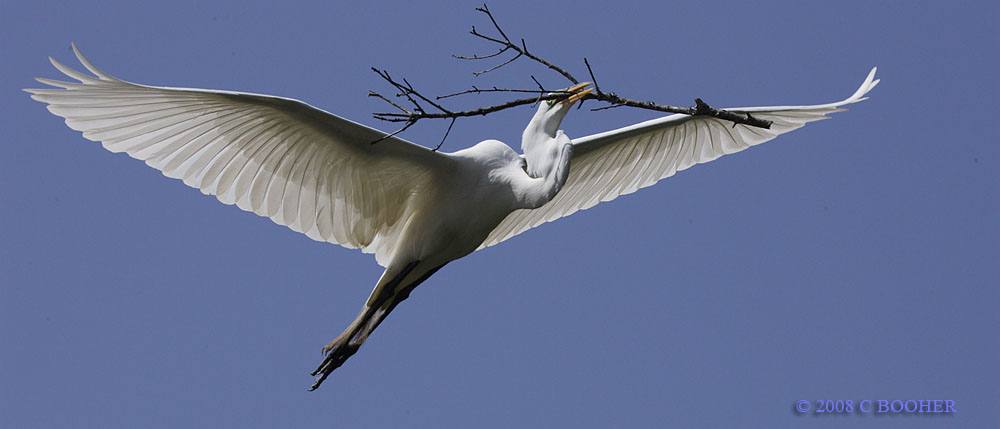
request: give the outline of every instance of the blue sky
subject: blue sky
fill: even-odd
[[[998,176],[998,5],[988,2],[497,2],[490,5],[511,36],[524,38],[534,51],[584,76],[582,57],[590,58],[602,88],[630,97],[686,106],[697,96],[718,107],[824,103],[848,97],[874,65],[882,81],[865,103],[755,148],[683,172],[655,186],[552,223],[446,266],[402,304],[354,357],[316,392],[307,392],[320,348],[350,323],[381,271],[371,256],[310,240],[270,221],[222,204],[121,154],[111,154],[73,131],[19,90],[38,86],[32,76],[58,77],[46,56],[74,65],[69,42],[76,42],[100,68],[123,79],[146,84],[236,90],[294,97],[356,121],[391,131],[369,115],[386,107],[365,96],[369,89],[388,91],[368,67],[385,68],[434,94],[491,84],[530,86],[529,73],[551,86],[566,86],[557,76],[526,63],[481,78],[470,74],[482,65],[459,62],[448,55],[492,52],[465,33],[471,25],[489,28],[472,1],[425,5],[407,2],[301,4],[183,2],[133,3],[0,2],[1,116],[6,156],[0,157],[0,191],[7,201],[0,229],[0,425],[7,427],[743,427],[994,427],[1000,424],[997,363],[1000,359]],[[952,399],[960,412],[950,416],[800,415],[792,410],[797,400]],[[516,147],[532,110],[525,108],[457,123],[443,150],[452,151],[496,137]],[[572,111],[562,126],[570,136],[583,136],[656,117],[651,111]],[[428,122],[403,135],[413,142],[435,145],[447,124]]]

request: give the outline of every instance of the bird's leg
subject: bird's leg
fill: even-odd
[[[327,345],[322,348],[322,352],[326,355],[325,360],[310,374],[318,377],[310,390],[315,390],[329,375],[334,370],[339,367],[350,357],[355,354],[370,333],[378,323],[373,326],[371,322],[377,311],[394,295],[400,283],[418,265],[419,261],[415,261],[408,264],[388,282],[380,288],[373,302],[367,303],[354,321],[337,337]],[[384,314],[378,319],[384,318]]]
[[[437,271],[448,263],[445,263],[428,271],[416,280],[400,289],[392,298],[384,303],[379,311],[373,319],[373,324],[369,331],[373,331],[390,312],[401,302],[408,298],[411,292],[418,286]]]
[[[399,288],[400,283],[413,269],[418,262],[413,262],[406,267],[383,288],[371,305],[366,305],[355,321],[331,343],[324,347],[324,352],[328,353],[325,359],[311,375],[319,375],[310,390],[315,390],[329,375],[334,370],[340,366],[352,355],[357,351],[371,333],[399,303],[408,298],[409,294],[419,285],[447,263],[427,271],[414,281]]]
[[[323,347],[322,351],[325,355],[338,346],[338,344],[342,344],[351,339],[362,325],[362,323],[370,319],[375,310],[379,308],[381,304],[390,298],[401,281],[415,268],[419,261],[414,261],[407,265],[387,283],[379,290],[373,302],[367,303],[358,316],[345,331],[327,345]]]

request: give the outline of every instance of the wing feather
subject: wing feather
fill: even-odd
[[[574,140],[574,154],[568,179],[556,197],[539,209],[532,210],[522,209],[509,214],[489,235],[480,248],[491,246],[539,225],[571,214],[651,185],[699,163],[704,163],[767,141],[811,122],[829,118],[825,115],[845,110],[842,106],[865,100],[864,95],[877,85],[874,67],[859,88],[851,97],[839,102],[820,105],[731,108],[726,110],[752,113],[754,117],[774,121],[770,129],[748,126],[704,116],[672,115],[623,128]]]
[[[393,136],[373,145],[384,133],[319,110],[297,100],[247,93],[147,86],[121,81],[97,68],[73,45],[78,60],[92,75],[80,72],[50,58],[54,67],[79,83],[40,78],[36,80],[54,88],[26,90],[34,99],[46,103],[49,111],[66,119],[68,127],[82,132],[85,138],[100,142],[111,152],[124,152],[206,194],[214,195],[222,202],[267,217],[309,237],[376,254],[379,264],[388,264],[401,230],[400,226],[413,213],[414,195],[451,162],[447,157]]]

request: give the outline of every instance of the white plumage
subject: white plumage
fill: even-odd
[[[676,114],[609,131],[572,140],[574,149],[570,175],[565,185],[556,197],[539,210],[516,210],[496,227],[480,248],[492,246],[544,223],[549,222],[654,184],[694,165],[708,162],[762,143],[814,121],[826,119],[828,114],[844,110],[843,106],[865,100],[865,95],[879,83],[874,67],[865,80],[853,95],[842,101],[822,105],[726,108],[738,112],[752,112],[755,118],[774,121],[769,129],[737,124],[711,117]]]
[[[762,143],[859,101],[877,84],[874,68],[854,95],[840,102],[811,106],[752,107],[727,109],[774,122],[769,130],[702,116],[672,115],[604,133],[571,140],[558,127],[577,97],[556,104],[542,103],[521,137],[524,155],[493,139],[454,153],[438,153],[393,136],[379,141],[385,134],[292,99],[236,92],[145,86],[119,80],[99,70],[73,46],[79,60],[94,76],[81,73],[52,60],[58,70],[81,83],[37,78],[56,89],[28,89],[34,99],[48,104],[49,111],[66,119],[67,125],[113,152],[123,152],[224,202],[269,218],[311,238],[372,253],[385,270],[357,319],[323,350],[329,354],[313,375],[319,375],[314,388],[354,353],[388,313],[420,283],[450,261],[501,242],[534,227],[646,187],[687,168]],[[582,84],[569,90],[584,95]]]

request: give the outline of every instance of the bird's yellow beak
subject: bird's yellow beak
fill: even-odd
[[[564,100],[561,101],[562,104],[566,104],[570,105],[582,99],[586,95],[593,91],[593,88],[583,89],[592,84],[591,82],[583,82],[566,89],[567,90],[564,91],[574,93]]]

